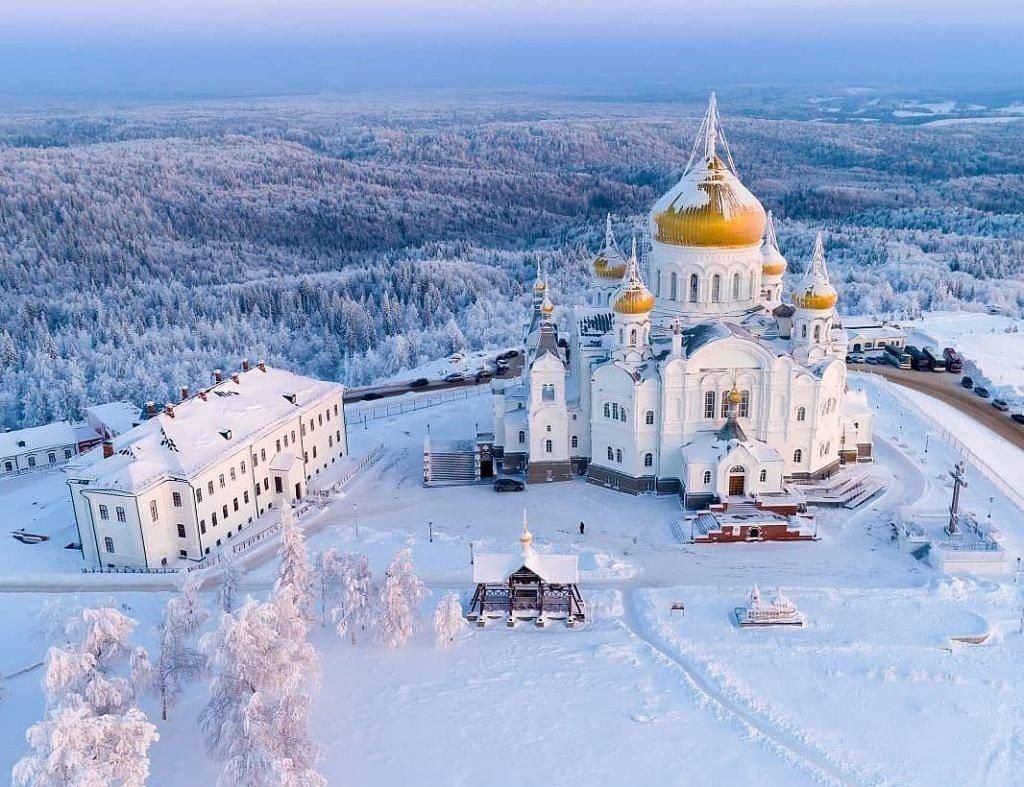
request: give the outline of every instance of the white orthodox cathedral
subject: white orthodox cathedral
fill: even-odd
[[[645,282],[635,244],[628,257],[618,248],[608,220],[603,247],[594,260],[588,304],[555,307],[544,277],[534,284],[534,308],[526,339],[527,362],[521,382],[494,381],[494,454],[506,472],[525,472],[528,482],[561,481],[583,472],[591,482],[632,493],[680,494],[690,508],[738,498],[755,498],[763,507],[786,498],[789,481],[827,476],[842,464],[871,460],[873,415],[862,395],[846,391],[846,337],[835,312],[837,294],[830,282],[820,235],[805,274],[793,288],[792,305],[782,301],[787,262],[778,248],[771,216],[739,179],[712,99],[681,181],[656,203],[649,217],[650,244]]]

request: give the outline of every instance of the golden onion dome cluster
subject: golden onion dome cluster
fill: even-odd
[[[762,205],[718,156],[710,156],[704,163],[686,174],[675,187],[662,197],[655,206],[652,218],[652,233],[659,242],[671,245],[694,247],[740,247],[760,244],[765,231],[766,214]]]

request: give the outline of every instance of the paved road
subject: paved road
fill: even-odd
[[[983,399],[960,385],[961,374],[906,370],[902,370],[886,364],[874,366],[851,366],[850,371],[862,371],[879,375],[901,386],[927,394],[957,409],[982,424],[1020,449],[1024,449],[1024,426],[1011,420],[1008,413],[996,410],[991,404],[992,399]],[[956,434],[956,423],[945,425],[952,433]],[[998,462],[998,457],[993,457],[994,461]]]
[[[409,386],[409,381],[384,385],[353,388],[347,390],[344,399],[345,403],[353,403],[363,401],[369,401],[402,395],[411,391],[416,393],[433,392],[445,389],[480,385],[490,383],[490,378],[477,381],[470,372],[468,379],[461,381],[432,380],[426,385],[412,390]],[[503,373],[493,375],[501,380],[519,376],[523,363],[523,356],[521,352],[518,356],[505,360],[509,368]]]

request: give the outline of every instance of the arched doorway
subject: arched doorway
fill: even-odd
[[[746,478],[744,466],[734,466],[729,470],[728,483],[728,492],[729,496],[741,496],[745,494]]]

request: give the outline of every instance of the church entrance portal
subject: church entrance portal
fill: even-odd
[[[739,474],[733,474],[729,476],[729,496],[742,496],[745,492],[745,475]]]

